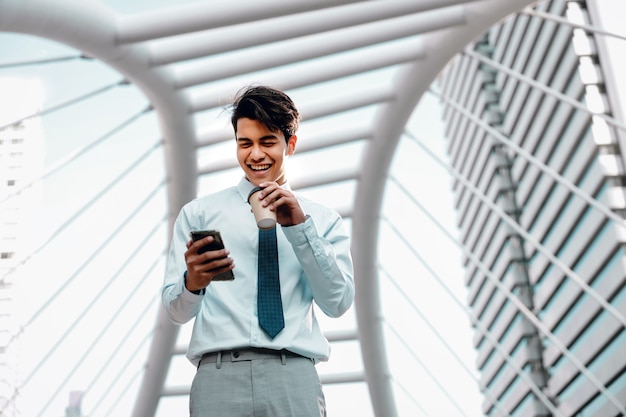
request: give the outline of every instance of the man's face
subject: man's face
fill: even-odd
[[[294,135],[286,143],[283,132],[272,132],[256,120],[241,117],[237,122],[237,131],[236,135],[237,147],[237,159],[247,179],[256,186],[263,182],[274,181],[281,185],[286,181],[285,174],[286,169],[285,165],[286,158],[294,153],[297,139]]]

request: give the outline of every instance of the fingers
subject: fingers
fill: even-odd
[[[260,185],[263,189],[258,193],[258,198],[263,200],[262,205],[276,212],[278,223],[284,226],[289,226],[301,223],[306,220],[306,216],[300,205],[299,201],[291,191],[282,188],[275,182],[260,183]]]
[[[261,199],[259,200],[264,200],[262,204],[264,206],[269,205],[272,201],[276,200],[278,196],[274,194],[276,190],[281,190],[277,183],[273,182],[265,182],[258,185],[263,189],[257,193],[256,198]]]
[[[214,238],[210,236],[194,242],[190,240],[187,244],[188,249],[185,253],[185,259],[187,266],[187,277],[188,287],[198,287],[202,288],[206,287],[217,274],[231,270],[235,267],[233,259],[229,257],[230,252],[226,249],[208,250],[199,254],[200,249],[213,242]]]
[[[259,187],[264,188],[257,194],[257,198],[264,200],[262,204],[265,207],[269,206],[271,210],[275,210],[279,206],[286,204],[297,204],[297,200],[291,191],[283,189],[275,182],[269,182],[265,183],[261,183]]]
[[[212,253],[216,253],[224,250],[223,244],[215,242],[215,238],[212,236],[208,236],[193,242],[195,241],[189,241],[187,244],[188,251],[185,254],[185,258],[188,259],[193,256],[196,255],[200,256],[210,252]],[[229,254],[219,253],[221,254],[208,255],[203,257],[203,262],[214,258],[223,257]]]
[[[196,290],[206,288],[217,275],[234,269],[235,265],[232,259],[228,257],[224,258],[216,259],[206,263],[196,263],[188,264],[187,283],[187,288],[191,290]]]
[[[209,250],[202,253],[198,253],[198,250],[202,248],[203,244],[197,245],[198,242],[194,242],[185,253],[185,257],[188,268],[199,265],[215,265],[209,269],[221,266],[222,262],[217,262],[225,259],[228,260],[230,252],[228,249]]]
[[[234,263],[232,258],[226,257],[222,257],[224,258],[215,259],[209,262],[203,263],[198,264],[188,265],[195,275],[199,275],[201,277],[205,274],[204,279],[211,278],[219,273],[224,272],[228,270],[232,270],[234,267]]]
[[[211,244],[214,240],[214,236],[208,236],[201,239],[195,240],[197,241],[190,240],[187,242],[187,246],[188,250],[196,252],[201,248],[206,245],[207,245]]]

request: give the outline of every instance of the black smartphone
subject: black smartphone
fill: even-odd
[[[204,230],[202,231],[191,231],[190,234],[192,240],[195,241],[209,236],[213,236],[213,241],[210,243],[201,247],[197,253],[201,254],[207,251],[219,250],[225,248],[220,232],[216,230]],[[212,281],[230,281],[235,279],[233,272],[231,270],[219,274],[214,277]]]

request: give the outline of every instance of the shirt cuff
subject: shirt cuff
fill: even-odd
[[[305,221],[299,224],[281,228],[289,241],[293,244],[299,245],[305,243],[309,241],[310,237],[317,236],[317,231],[313,220],[310,215],[306,215]]]
[[[205,294],[206,290],[205,288],[199,289],[201,290],[192,291],[187,289],[186,283],[187,271],[185,271],[184,274],[184,289],[188,292],[192,294],[202,296]]]

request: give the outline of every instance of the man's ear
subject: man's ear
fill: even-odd
[[[295,152],[297,140],[297,136],[296,135],[292,135],[289,139],[287,143],[287,150],[286,154],[289,156],[293,155]]]

